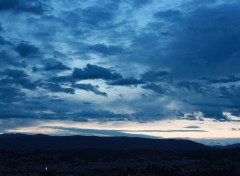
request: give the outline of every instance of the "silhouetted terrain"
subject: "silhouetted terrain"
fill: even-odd
[[[98,148],[123,149],[152,149],[183,150],[193,150],[207,148],[202,144],[187,140],[167,139],[151,139],[143,138],[121,137],[106,137],[84,136],[57,136],[39,135],[9,134],[5,134],[0,137],[0,149],[75,149]]]
[[[240,148],[220,149],[205,146],[191,141],[183,140],[157,140],[137,138],[129,138],[123,137],[117,138],[87,137],[81,136],[59,137],[55,137],[43,135],[35,135],[31,136],[17,134],[19,135],[2,135],[0,138],[0,176],[91,176],[236,176],[240,175]]]
[[[234,148],[240,148],[240,143],[236,143],[238,144],[234,144],[226,146],[224,147],[226,148],[231,148],[229,149]]]

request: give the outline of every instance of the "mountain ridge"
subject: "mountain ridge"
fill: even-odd
[[[201,149],[208,148],[208,146],[189,140],[179,139],[155,139],[135,137],[109,137],[87,136],[82,136],[78,135],[70,136],[53,136],[41,134],[30,135],[22,134],[2,134],[0,137],[0,149],[71,149],[98,148],[121,149],[150,149],[173,150],[196,150]]]
[[[177,138],[169,139],[162,139],[139,137],[133,137],[123,136],[111,137],[89,136],[80,135],[64,136],[55,136],[43,134],[36,134],[12,133],[5,133],[0,135],[0,149],[25,149],[29,148],[36,149],[74,149],[81,148],[79,149],[88,148],[96,148],[131,149],[150,149],[173,150],[192,150],[208,148],[215,149],[229,149],[240,148],[240,143],[233,144],[224,146],[210,146],[190,140],[186,139],[175,139]]]

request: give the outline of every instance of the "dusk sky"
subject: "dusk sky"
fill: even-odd
[[[240,142],[240,0],[234,0],[86,0],[0,0],[0,133],[40,133],[52,135],[87,135],[110,136],[129,136],[159,138],[188,138],[208,144],[227,144]]]

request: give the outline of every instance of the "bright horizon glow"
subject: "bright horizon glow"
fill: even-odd
[[[114,132],[121,132],[117,135],[122,136],[134,136],[138,137],[161,138],[176,138],[189,139],[200,142],[204,144],[211,145],[224,145],[236,143],[240,143],[239,131],[233,129],[239,128],[240,122],[217,122],[211,119],[204,118],[204,121],[200,121],[178,120],[165,120],[142,123],[131,121],[113,121],[99,122],[95,121],[89,122],[80,122],[65,120],[49,120],[45,121],[41,120],[33,120],[32,123],[27,126],[17,127],[10,130],[4,131],[7,133],[16,133],[37,134],[60,135],[84,135],[107,136],[114,136]],[[19,124],[24,120],[17,120]],[[8,122],[1,122],[6,124]]]

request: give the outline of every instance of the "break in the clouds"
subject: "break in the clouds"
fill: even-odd
[[[183,1],[179,0],[170,1],[146,0],[122,0],[118,1],[108,0],[100,3],[96,0],[86,1],[46,0],[0,0],[0,107],[0,118],[15,118],[28,119],[90,121],[119,121],[123,120],[141,122],[156,121],[166,119],[181,119],[198,122],[206,118],[219,122],[239,122],[240,106],[239,96],[240,92],[240,58],[240,2],[233,0],[229,1],[215,0],[208,1],[192,0]],[[193,125],[180,129],[168,129],[171,130],[197,130],[198,125]]]

